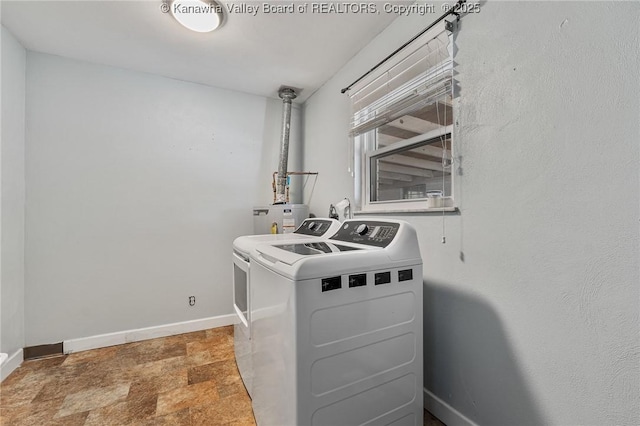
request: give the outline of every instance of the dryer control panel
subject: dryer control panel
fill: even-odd
[[[367,220],[351,220],[344,223],[338,232],[329,238],[331,239],[369,245],[379,247],[385,247],[389,245],[396,236],[401,225],[394,222],[390,222]]]
[[[311,218],[305,220],[293,233],[300,234],[321,237],[328,231],[331,226],[333,222],[331,220]]]

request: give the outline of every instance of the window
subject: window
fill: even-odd
[[[451,36],[442,22],[415,40],[404,49],[382,70],[369,76],[348,91],[352,101],[351,142],[353,149],[353,173],[356,183],[356,202],[362,212],[418,211],[453,206],[453,182],[452,169],[454,146],[452,135],[453,121],[453,69]]]

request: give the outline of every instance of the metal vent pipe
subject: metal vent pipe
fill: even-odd
[[[295,90],[291,88],[284,87],[279,90],[278,95],[283,101],[282,135],[281,141],[279,163],[276,187],[276,199],[275,204],[282,204],[286,203],[286,197],[285,193],[286,189],[287,173],[288,159],[289,143],[290,127],[292,100],[297,97]]]

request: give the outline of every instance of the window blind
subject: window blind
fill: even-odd
[[[406,47],[390,60],[388,64],[353,86],[348,92],[352,102],[352,118],[350,128],[350,136],[356,136],[374,129],[437,100],[451,91],[453,80],[453,70],[452,49],[449,32],[445,28],[446,22],[443,20]]]

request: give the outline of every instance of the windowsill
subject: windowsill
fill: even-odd
[[[459,213],[458,207],[440,207],[436,208],[400,209],[372,210],[361,210],[353,212],[354,216],[359,215],[384,214],[401,214],[424,213]]]

